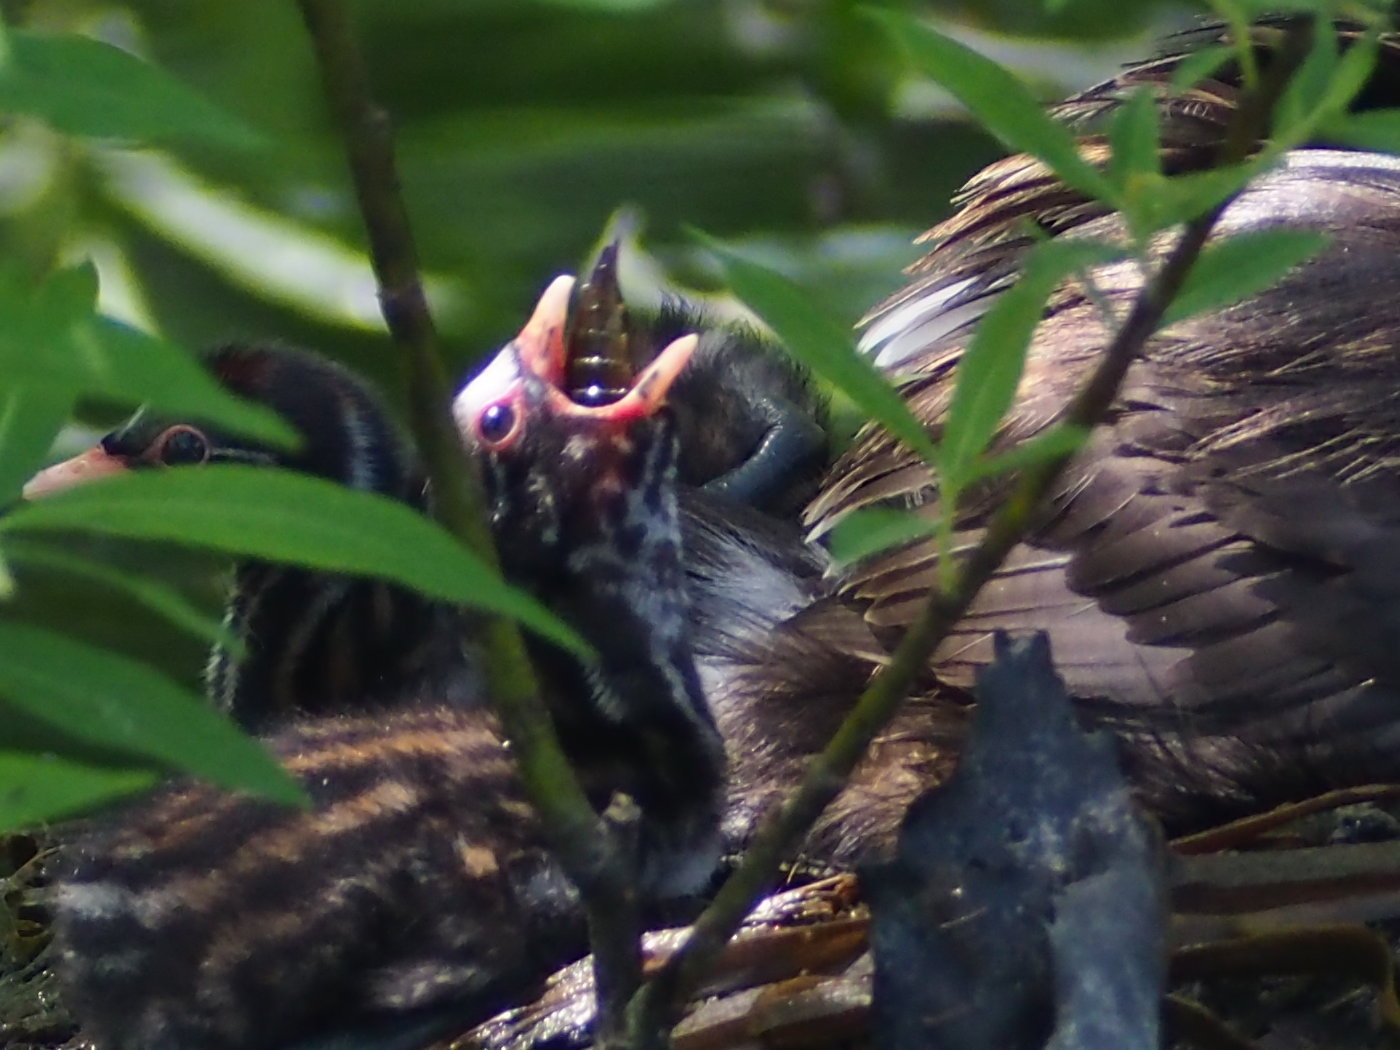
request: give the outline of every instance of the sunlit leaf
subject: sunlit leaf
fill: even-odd
[[[305,800],[299,786],[262,746],[198,697],[148,666],[37,627],[10,621],[0,621],[0,693],[7,703],[85,743],[159,761],[162,765],[195,773],[222,786],[252,791],[277,801],[299,803]]]
[[[0,519],[0,534],[55,529],[171,541],[269,560],[293,562],[315,568],[386,578],[448,602],[470,605],[507,615],[563,647],[587,657],[592,649],[571,629],[531,597],[508,586],[442,528],[400,502],[296,472],[260,466],[221,464],[189,469],[137,471],[74,488],[22,506]]]
[[[991,304],[958,366],[956,386],[943,431],[938,462],[943,488],[955,502],[956,493],[964,486],[1013,401],[1023,370],[1026,352],[1050,294],[1072,273],[1119,258],[1122,250],[1099,242],[1061,239],[1040,243],[1028,253],[1019,280]]]
[[[832,557],[838,566],[848,565],[892,547],[936,534],[937,522],[916,512],[868,506],[845,515],[829,534],[829,549]]]
[[[1072,132],[1049,116],[1044,107],[1017,78],[993,61],[943,35],[907,14],[877,9],[871,12],[904,46],[921,72],[947,89],[975,115],[985,129],[1016,150],[1030,153],[1045,162],[1065,183],[1094,198],[1112,201],[1117,198],[1108,180],[1080,156]]]
[[[0,67],[0,109],[39,117],[61,131],[82,136],[149,142],[192,140],[239,148],[257,146],[261,140],[251,129],[159,69],[118,48],[90,38],[73,35],[54,35],[15,29],[8,34],[9,54]]]
[[[1191,270],[1183,287],[1166,311],[1164,326],[1205,311],[1228,305],[1271,286],[1289,270],[1321,251],[1329,241],[1325,234],[1313,231],[1285,229],[1267,229],[1240,233],[1207,245]]]
[[[697,231],[696,236],[721,262],[732,291],[768,324],[789,352],[838,389],[875,420],[925,458],[932,460],[937,453],[925,430],[883,375],[864,357],[856,351],[850,331],[824,313],[819,303],[788,279],[745,258],[722,243]]]
[[[128,769],[91,764],[53,753],[35,753],[0,750],[0,832],[30,828],[89,810],[100,804],[144,791],[153,786],[160,777],[150,769]]]

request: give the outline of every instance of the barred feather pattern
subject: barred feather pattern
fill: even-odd
[[[75,872],[58,886],[58,933],[68,992],[89,1040],[111,1050],[247,1050],[308,1031],[333,1015],[340,1024],[454,1000],[490,1009],[584,945],[572,890],[549,858],[495,725],[485,715],[438,709],[312,721],[283,731],[271,740],[272,749],[312,796],[311,810],[289,809],[196,784],[179,784],[77,847]]]

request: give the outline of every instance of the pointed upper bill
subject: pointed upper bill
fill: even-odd
[[[25,500],[35,499],[104,477],[123,472],[130,469],[125,459],[107,452],[99,445],[76,456],[47,468],[34,475],[23,487],[22,494]]]

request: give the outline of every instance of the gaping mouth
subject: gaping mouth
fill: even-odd
[[[458,395],[453,412],[464,431],[527,373],[545,385],[548,411],[557,416],[622,424],[654,414],[665,402],[671,386],[690,360],[699,338],[692,334],[666,345],[651,361],[638,365],[629,344],[630,332],[616,277],[616,248],[610,245],[581,286],[570,276],[559,276],[545,289],[532,315],[517,337]]]

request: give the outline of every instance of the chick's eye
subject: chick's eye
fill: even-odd
[[[519,417],[515,408],[508,400],[489,405],[483,409],[478,419],[478,430],[481,440],[490,447],[497,449],[502,447],[513,438],[518,429]]]
[[[157,441],[157,457],[160,463],[171,466],[203,463],[209,458],[210,450],[208,440],[200,431],[188,426],[174,426],[165,431]]]

